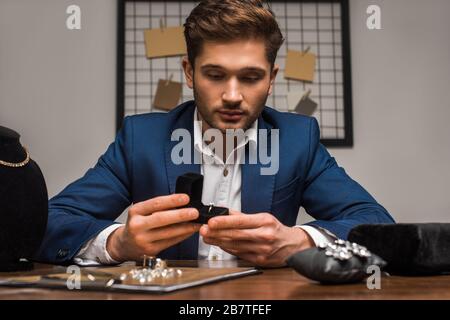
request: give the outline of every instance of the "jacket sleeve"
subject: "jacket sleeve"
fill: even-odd
[[[131,118],[125,118],[123,126],[117,135],[115,140],[100,158],[95,166],[87,171],[84,176],[66,187],[63,191],[49,201],[49,213],[47,227],[44,239],[39,250],[33,260],[50,263],[65,264],[70,263],[81,247],[85,243],[107,227],[113,224],[115,219],[131,204],[130,191],[132,172],[132,158],[133,152],[132,147],[133,133]]]
[[[310,147],[308,161],[308,168],[303,187],[302,204],[308,214],[318,220],[308,223],[308,225],[326,229],[342,239],[347,239],[348,234],[352,228],[360,224],[389,223],[394,223],[393,219],[387,211],[360,185],[349,177],[346,173],[343,168],[339,167],[334,159],[320,142],[319,128],[316,119],[311,119],[310,126]]]

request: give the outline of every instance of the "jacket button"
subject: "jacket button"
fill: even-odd
[[[57,258],[63,259],[61,258],[65,258],[68,254],[68,250],[66,249],[60,249],[59,251],[58,249]]]

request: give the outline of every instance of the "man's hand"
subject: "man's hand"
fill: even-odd
[[[294,253],[315,246],[314,242],[305,231],[300,228],[294,227],[287,227],[280,222],[272,215],[268,213],[248,214],[230,210],[230,216],[225,216],[215,217],[209,220],[208,224],[201,227],[200,232],[205,243],[221,247],[225,251],[238,257],[260,266],[271,267],[279,267],[285,265],[285,260]]]
[[[172,195],[156,197],[149,200],[137,203],[130,207],[127,220],[126,225],[118,228],[108,238],[106,247],[109,254],[114,260],[121,262],[131,260],[138,261],[144,254],[154,256],[163,250],[176,244],[184,240],[200,229],[200,224],[189,223],[189,221],[194,220],[199,216],[198,210],[194,208],[186,208],[176,209],[189,203],[189,196],[185,194],[174,194]]]

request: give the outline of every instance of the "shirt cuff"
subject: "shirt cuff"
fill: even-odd
[[[323,243],[333,242],[335,238],[336,240],[337,238],[332,233],[327,230],[323,229],[319,229],[315,227],[306,225],[298,225],[294,227],[297,227],[303,229],[312,239],[314,242],[316,246]]]
[[[74,260],[75,263],[82,266],[93,265],[98,265],[103,264],[107,265],[114,264],[119,264],[120,262],[113,260],[107,251],[106,246],[107,241],[109,237],[115,230],[124,225],[125,224],[114,224],[102,230],[95,238],[93,238],[90,240],[83,246],[75,257]]]

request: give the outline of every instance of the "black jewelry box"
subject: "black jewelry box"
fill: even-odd
[[[176,183],[176,193],[184,193],[190,196],[190,201],[185,207],[192,207],[196,208],[199,212],[199,218],[193,221],[194,223],[207,224],[209,219],[213,217],[218,216],[228,215],[229,213],[228,209],[223,207],[214,206],[213,204],[209,205],[204,205],[202,202],[203,175],[196,173],[187,173],[178,177]]]
[[[360,225],[352,229],[347,238],[351,241],[367,247],[371,251],[384,259],[388,263],[385,270],[393,274],[406,275],[426,275],[450,273],[450,223],[428,223],[408,224],[405,223],[401,224],[368,224]]]

